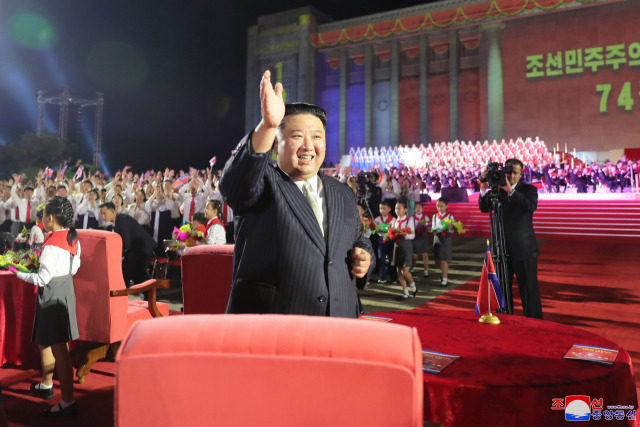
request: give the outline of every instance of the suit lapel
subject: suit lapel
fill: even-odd
[[[278,181],[279,186],[287,203],[289,204],[294,215],[302,225],[311,240],[317,245],[324,255],[326,252],[326,243],[322,234],[318,223],[311,207],[300,190],[292,180],[286,176],[283,176],[283,179]]]

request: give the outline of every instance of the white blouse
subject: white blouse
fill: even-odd
[[[60,277],[69,274],[70,264],[70,255],[68,251],[52,245],[45,245],[41,253],[39,269],[37,273],[28,273],[18,272],[17,277],[29,283],[42,287],[46,286],[54,277]],[[81,251],[80,242],[78,242],[78,254],[73,258],[72,275],[75,275],[80,265]]]

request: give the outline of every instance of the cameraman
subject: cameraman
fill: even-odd
[[[508,159],[505,164],[505,184],[500,186],[495,185],[487,192],[487,169],[484,170],[481,176],[479,204],[480,211],[486,213],[491,211],[490,196],[492,192],[499,191],[498,198],[502,211],[507,259],[508,288],[512,288],[514,273],[517,280],[522,302],[523,310],[526,317],[542,319],[542,310],[538,286],[537,269],[537,258],[540,254],[536,240],[532,222],[533,213],[537,207],[538,193],[536,187],[521,180],[522,176],[523,165],[521,161],[516,159]],[[511,296],[510,306],[513,307],[513,297]],[[509,172],[508,164],[513,168]]]

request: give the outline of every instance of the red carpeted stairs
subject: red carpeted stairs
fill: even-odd
[[[539,200],[537,209],[533,217],[534,226],[537,237],[559,237],[593,238],[640,239],[640,201],[579,201],[571,200],[559,201]],[[474,236],[489,236],[490,232],[489,214],[479,212],[477,201],[468,203],[449,203],[448,210],[457,220],[461,220],[468,234]],[[435,212],[435,203],[426,205],[425,212],[431,217]]]

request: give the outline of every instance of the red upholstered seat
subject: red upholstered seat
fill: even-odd
[[[116,357],[115,426],[161,425],[166,426],[200,425],[243,426],[423,426],[423,382],[421,344],[415,329],[394,324],[352,319],[286,315],[192,315],[137,322],[130,330]],[[152,401],[154,411],[140,411]]]
[[[188,248],[182,256],[182,279],[184,314],[216,314],[225,313],[231,289],[233,270],[233,245],[201,245]]]
[[[79,333],[79,340],[86,342],[74,349],[72,355],[78,370],[77,374],[79,383],[83,383],[94,362],[106,356],[111,345],[120,342],[129,328],[136,320],[147,319],[159,315],[169,316],[169,306],[164,303],[156,303],[155,287],[167,287],[168,282],[151,280],[126,290],[122,273],[122,240],[118,234],[99,230],[77,230],[81,247],[81,266],[74,278],[77,307],[76,311]],[[149,290],[149,301],[128,300],[125,294],[143,292]],[[116,346],[110,350],[115,354]]]

